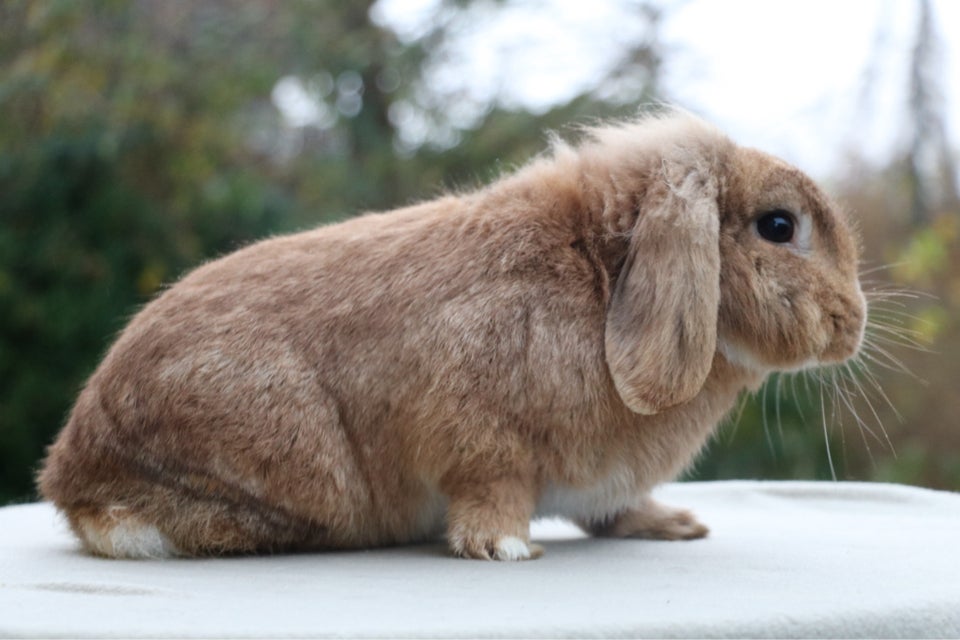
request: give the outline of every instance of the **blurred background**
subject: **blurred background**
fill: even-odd
[[[864,272],[873,296],[871,349],[859,365],[814,376],[777,377],[733,412],[688,478],[877,479],[960,491],[960,316],[960,265],[957,149],[959,54],[960,3],[926,0],[837,2],[667,1],[268,0],[177,2],[161,0],[6,0],[0,4],[0,504],[36,499],[32,477],[79,389],[131,314],[187,269],[266,235],[294,231],[488,182],[544,149],[548,129],[571,135],[570,124],[637,114],[639,106],[667,100],[700,113],[743,142],[784,156],[815,176],[859,218],[866,250]]]

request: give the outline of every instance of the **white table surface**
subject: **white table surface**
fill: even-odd
[[[551,637],[615,636],[698,637],[960,637],[960,494],[881,484],[780,482],[718,482],[668,485],[656,493],[662,501],[691,508],[712,530],[709,539],[687,542],[589,539],[564,522],[535,522],[532,533],[548,550],[540,560],[517,563],[472,562],[449,557],[442,543],[372,551],[194,560],[138,561],[104,560],[83,555],[50,504],[33,504],[0,509],[0,637]]]

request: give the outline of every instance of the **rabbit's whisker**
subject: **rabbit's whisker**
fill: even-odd
[[[775,391],[775,404],[778,435],[782,443],[784,439],[784,435],[781,411],[781,407],[782,389],[785,377],[780,375],[777,376]]]
[[[893,372],[906,374],[918,382],[925,385],[928,383],[921,378],[910,369],[900,360],[894,356],[885,348],[865,339],[860,353],[862,358],[872,364]]]
[[[842,416],[844,407],[849,411],[858,425],[858,431],[860,432],[861,438],[865,440],[862,429],[859,428],[859,424],[861,420],[860,416],[852,404],[850,397],[850,391],[846,384],[844,377],[844,369],[842,367],[831,369],[831,379],[834,389],[834,394],[833,401],[837,415]],[[844,455],[846,455],[846,431],[841,422],[840,427],[841,439]],[[868,455],[872,456],[867,446]],[[837,420],[842,420],[839,416]]]
[[[803,403],[800,401],[797,389],[797,380],[799,376],[794,375],[789,377],[793,402],[797,409],[801,422],[805,422],[806,418],[803,412]]]
[[[885,263],[860,271],[859,274],[861,278],[861,282],[863,283],[863,276],[870,275],[877,272],[886,271],[908,264],[908,261],[901,261],[894,263]]]
[[[820,402],[822,423],[826,452],[830,470],[833,481],[837,481],[837,475],[830,447],[828,426],[827,422],[825,402],[825,394],[821,393],[820,396]]]
[[[887,435],[880,416],[871,400],[868,391],[858,379],[857,375],[850,371],[850,375],[844,380],[854,386],[859,395],[867,405],[870,412],[884,436],[887,445],[893,450],[892,443]],[[845,397],[848,407],[854,415],[857,420],[862,432],[866,432],[871,436],[880,444],[885,444],[872,428],[861,418],[856,410],[849,401],[849,398]],[[886,396],[875,380],[865,373],[864,377],[871,380],[878,391],[885,397]]]
[[[878,332],[890,334],[896,333],[915,340],[919,342],[923,337],[923,332],[916,329],[911,328],[908,323],[912,325],[916,320],[909,318],[904,318],[900,313],[887,311],[882,314],[872,314],[868,320],[866,328],[867,335],[876,335]]]
[[[770,386],[772,386],[768,380],[767,384],[764,384],[761,391],[761,408],[762,424],[766,443],[772,457],[776,459],[776,452],[769,427],[768,420],[767,397]]]
[[[860,363],[860,372],[865,380],[869,383],[878,396],[882,399],[894,414],[898,420],[902,423],[904,419],[882,387],[878,379],[865,363]],[[869,399],[868,394],[864,391],[860,392]],[[855,377],[851,376],[851,381],[856,382]],[[878,423],[882,427],[882,423],[877,417]],[[858,384],[859,389],[864,389]]]
[[[900,347],[924,353],[934,353],[934,351],[928,348],[913,338],[893,332],[887,332],[886,331],[871,334],[872,341],[877,344],[893,347]]]

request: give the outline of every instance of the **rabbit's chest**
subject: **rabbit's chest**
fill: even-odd
[[[573,519],[600,519],[634,505],[642,492],[635,474],[631,468],[623,467],[613,470],[610,474],[593,484],[585,487],[579,487],[555,483],[548,484],[541,495],[536,508],[536,516],[560,516]]]

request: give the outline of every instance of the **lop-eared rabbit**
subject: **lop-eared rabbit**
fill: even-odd
[[[556,141],[546,155],[479,190],[254,244],[195,269],[134,316],[85,386],[39,477],[42,494],[57,505],[88,551],[110,557],[152,557],[374,547],[428,540],[444,533],[454,555],[510,561],[538,556],[542,549],[529,542],[529,521],[536,515],[564,515],[595,535],[673,539],[702,538],[708,530],[689,513],[654,502],[649,491],[684,470],[744,389],[757,387],[769,372],[841,362],[855,354],[863,338],[867,305],[858,282],[858,246],[850,223],[804,173],[764,153],[740,146],[690,114],[672,113],[588,130],[576,146]]]

